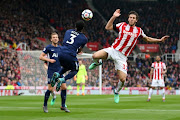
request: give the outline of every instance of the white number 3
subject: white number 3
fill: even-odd
[[[71,44],[75,43],[74,42],[74,38],[78,37],[77,36],[73,34],[70,34],[71,38],[70,36],[70,41],[66,41],[66,43]]]

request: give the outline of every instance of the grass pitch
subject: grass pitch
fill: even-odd
[[[114,103],[113,99],[113,95],[89,95],[83,96],[67,95],[67,100],[66,104],[68,105],[68,109],[71,110],[71,113],[66,113],[60,110],[60,105],[61,103],[60,96],[57,96],[56,102],[54,106],[50,105],[51,96],[48,102],[48,107],[49,113],[44,113],[42,108],[44,96],[0,96],[0,120],[180,120],[180,96],[176,95],[166,95],[166,102],[162,103],[162,97],[154,95],[152,98],[151,102],[146,102],[147,98],[147,95],[120,95],[120,103],[118,104]]]

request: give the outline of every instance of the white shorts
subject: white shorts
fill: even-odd
[[[165,85],[164,80],[160,79],[162,80],[154,80],[153,78],[151,86],[154,87],[165,87]]]
[[[110,47],[108,48],[103,49],[104,51],[108,53],[108,58],[106,59],[110,59],[114,61],[115,66],[115,70],[119,70],[125,73],[126,75],[127,73],[127,57],[119,51],[114,49],[115,48]]]

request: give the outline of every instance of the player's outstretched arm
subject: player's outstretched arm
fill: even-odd
[[[41,60],[46,61],[51,63],[55,63],[56,61],[57,60],[46,58],[46,56],[45,58],[46,54],[42,52],[39,58]]]
[[[114,13],[113,15],[107,23],[105,27],[106,30],[113,30],[113,23],[115,19],[121,15],[120,13],[120,9],[117,9]]]
[[[149,37],[147,36],[143,38],[145,41],[150,42],[163,42],[169,38],[171,36],[165,35],[167,36],[164,36],[160,39]]]

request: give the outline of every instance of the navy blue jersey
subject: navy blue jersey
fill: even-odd
[[[61,47],[62,51],[61,49],[61,52],[71,54],[69,55],[76,56],[78,51],[78,50],[81,46],[82,49],[88,41],[86,37],[83,33],[75,31],[74,29],[69,29],[71,30],[67,30],[64,37],[63,44]]]
[[[47,75],[48,73],[48,78],[51,78],[54,72],[57,72],[60,68],[60,66],[61,68],[60,63],[58,59],[58,54],[60,51],[60,46],[54,47],[54,46],[50,44],[51,45],[47,45],[44,49],[43,52],[48,55],[49,58],[52,59],[53,59],[57,61],[54,63],[50,63],[49,61],[48,66],[48,70]]]

